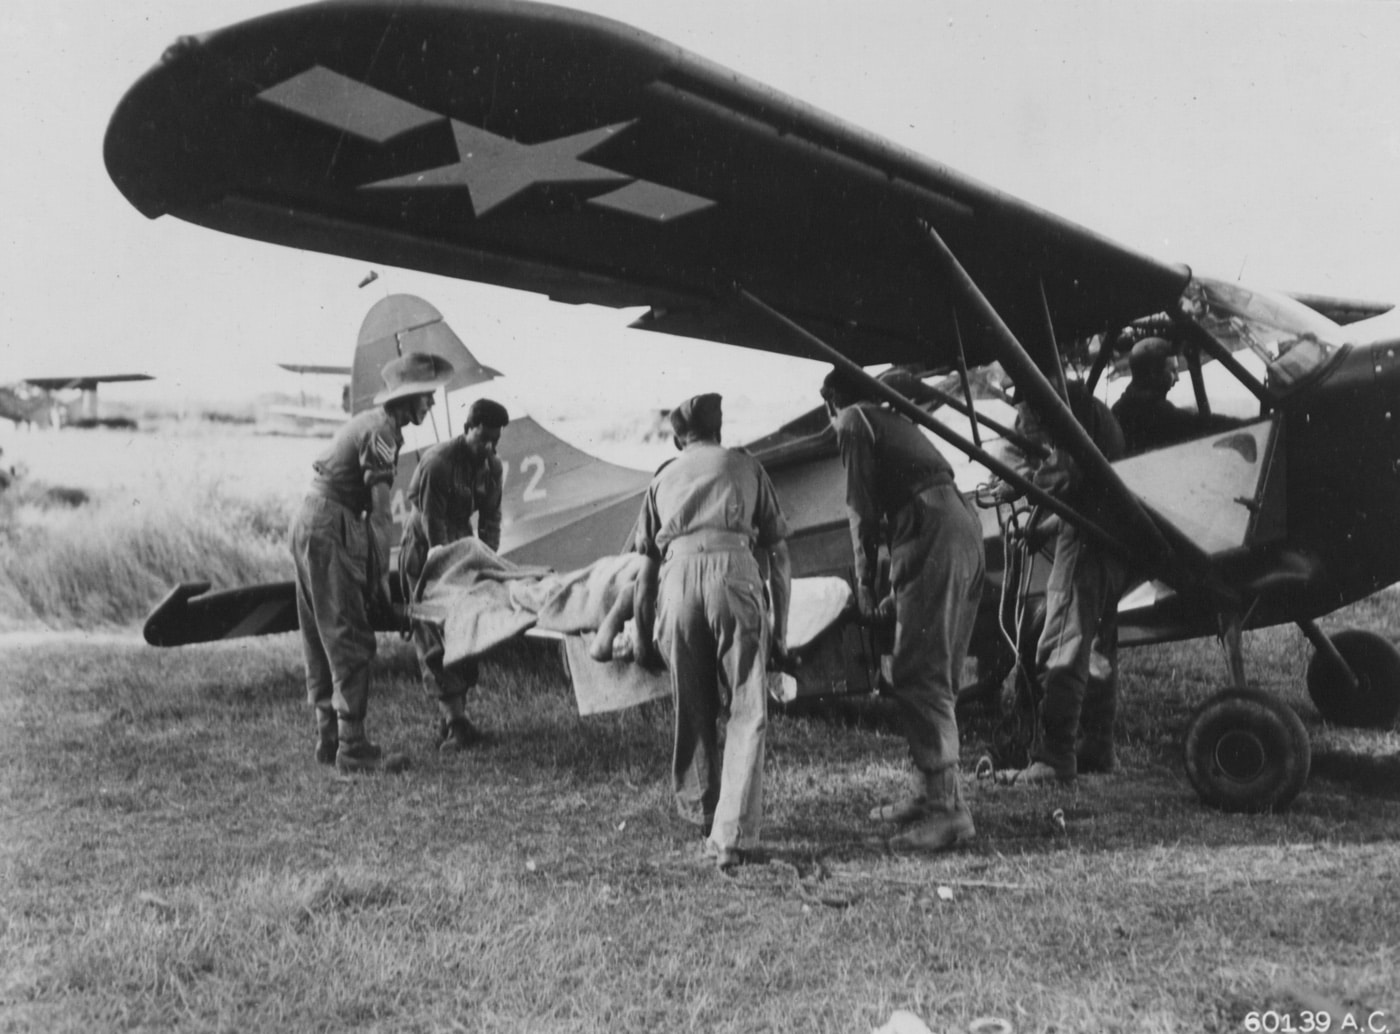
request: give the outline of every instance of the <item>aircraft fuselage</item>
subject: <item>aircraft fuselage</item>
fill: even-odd
[[[1282,406],[1287,464],[1286,540],[1290,547],[1320,559],[1321,575],[1288,602],[1302,612],[1288,617],[1315,617],[1360,599],[1400,580],[1400,435],[1400,340],[1347,349],[1323,371],[1317,383],[1298,392]]]

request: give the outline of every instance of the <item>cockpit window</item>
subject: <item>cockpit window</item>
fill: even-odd
[[[1339,349],[1342,336],[1340,326],[1301,303],[1282,295],[1245,288],[1238,285],[1206,278],[1196,278],[1188,285],[1183,300],[1195,321],[1232,352],[1246,350],[1261,359],[1266,367],[1268,384],[1276,390],[1285,392],[1323,365]]]

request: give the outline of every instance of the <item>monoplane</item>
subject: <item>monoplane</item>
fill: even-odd
[[[1205,801],[1229,809],[1282,808],[1307,779],[1307,733],[1290,707],[1246,686],[1242,631],[1294,622],[1316,648],[1307,684],[1323,715],[1375,723],[1392,722],[1400,702],[1400,654],[1382,637],[1356,632],[1323,635],[1316,619],[1400,580],[1400,435],[1396,428],[1400,340],[1362,345],[1325,312],[1367,314],[1386,307],[1289,298],[1206,277],[1138,252],[877,138],[639,30],[581,12],[508,0],[331,0],[178,41],[118,105],[105,140],[111,178],[137,209],[275,243],[544,293],[561,302],[646,308],[636,327],[828,361],[863,379],[869,392],[1133,565],[1144,582],[1123,604],[1129,643],[1217,635],[1225,642],[1230,688],[1201,705],[1185,730],[1186,771]],[[1188,370],[1198,412],[1212,412],[1211,375],[1223,369],[1252,402],[1244,425],[1110,465],[1065,405],[1066,359],[1088,354],[1087,383],[1097,386],[1116,343],[1148,329],[1168,339]],[[1045,493],[984,445],[967,371],[997,361],[1058,447],[1068,451],[1097,488],[1105,516],[1093,519]],[[971,418],[963,432],[865,371],[880,363],[961,374],[962,395],[944,400]],[[801,455],[819,429],[790,428],[791,455]],[[847,546],[837,517],[825,533],[836,556]],[[791,457],[776,445],[769,461],[778,468]]]

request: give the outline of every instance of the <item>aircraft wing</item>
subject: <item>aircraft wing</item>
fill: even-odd
[[[153,380],[152,376],[144,374],[114,374],[110,375],[82,375],[67,377],[50,377],[28,378],[24,382],[45,391],[58,391],[69,390],[94,391],[99,384],[106,383],[141,381]]]
[[[1339,298],[1323,295],[1299,293],[1293,292],[1289,296],[1340,325],[1347,325],[1376,317],[1391,311],[1394,307],[1394,303]]]
[[[779,337],[733,298],[736,284],[862,363],[952,361],[950,296],[938,279],[920,223],[933,225],[1029,350],[1045,349],[1047,312],[1061,341],[1082,337],[1171,305],[1190,272],[1134,252],[631,27],[585,13],[510,0],[330,0],[181,40],[123,97],[108,126],[104,155],[111,178],[134,206],[151,218],[164,214],[251,238],[538,292],[566,302],[651,307],[638,327],[779,351],[802,347]],[[961,328],[970,365],[992,359],[987,329],[964,318]]]
[[[346,366],[288,363],[278,363],[279,367],[290,372],[301,374],[334,375],[349,377],[352,371],[352,367]]]

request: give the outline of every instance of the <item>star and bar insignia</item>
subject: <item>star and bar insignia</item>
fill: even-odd
[[[258,93],[266,103],[381,147],[406,134],[445,119],[450,125],[458,156],[457,162],[360,185],[362,190],[411,191],[434,189],[466,189],[477,219],[538,184],[559,184],[601,191],[587,200],[592,206],[663,222],[713,206],[715,201],[609,169],[584,160],[588,153],[629,128],[633,122],[615,124],[533,144],[524,144],[426,109],[319,65]]]

